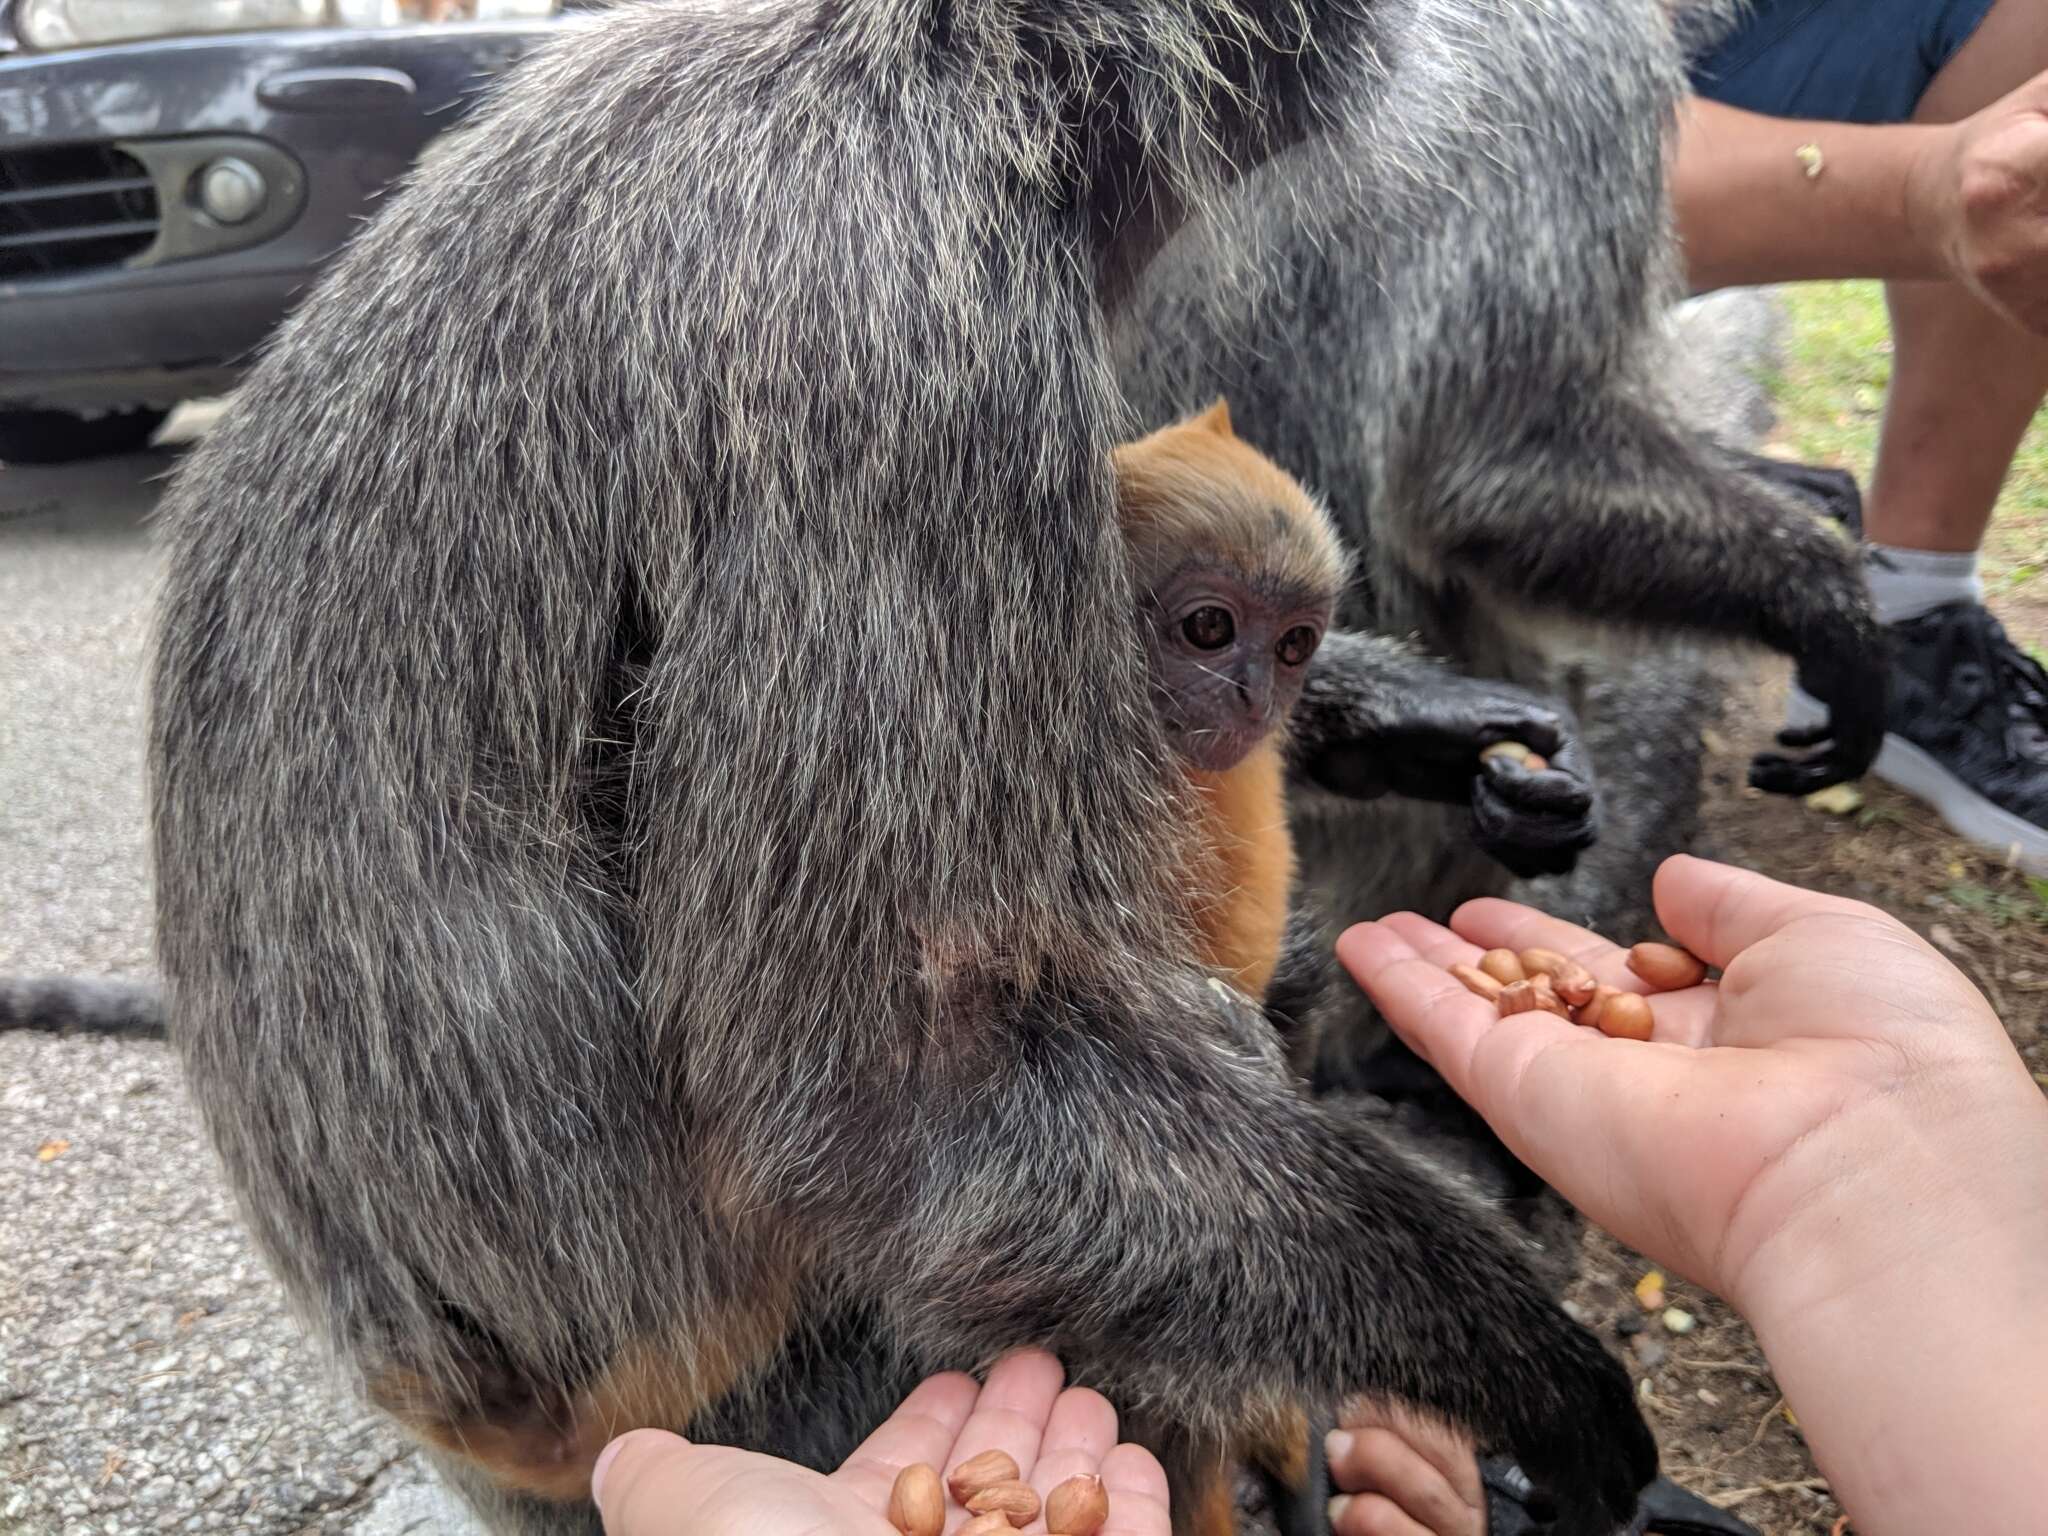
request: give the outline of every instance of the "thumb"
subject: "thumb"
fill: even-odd
[[[2048,112],[2048,70],[2044,70],[2012,92],[2007,99],[2007,103],[2026,111]]]
[[[682,1500],[685,1485],[696,1484],[704,1457],[716,1455],[715,1449],[700,1449],[675,1434],[656,1429],[636,1429],[613,1439],[600,1454],[591,1473],[591,1495],[603,1518],[606,1530],[621,1535],[649,1527],[649,1518],[670,1511]]]
[[[1709,963],[1725,969],[1737,955],[1798,920],[1824,914],[1873,915],[1861,904],[1786,885],[1755,872],[1686,855],[1674,855],[1662,864],[1653,879],[1653,901],[1659,920],[1677,941]]]

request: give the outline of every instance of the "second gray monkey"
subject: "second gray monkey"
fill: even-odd
[[[1456,665],[1559,695],[1578,711],[1602,797],[1602,841],[1571,880],[1538,883],[1520,894],[1594,926],[1645,925],[1650,871],[1692,833],[1698,809],[1699,728],[1717,696],[1713,675],[1692,648],[1702,641],[1752,641],[1795,657],[1805,685],[1832,706],[1831,735],[1804,759],[1760,755],[1752,781],[1771,792],[1802,793],[1860,774],[1876,750],[1883,723],[1882,674],[1867,661],[1882,645],[1852,553],[1822,522],[1739,469],[1735,457],[1688,429],[1661,387],[1662,310],[1678,293],[1661,176],[1666,132],[1683,85],[1668,16],[1656,4],[1473,7],[1464,0],[1421,0],[1383,12],[1378,47],[1388,87],[1370,99],[1357,140],[1305,146],[1260,168],[1213,217],[1258,232],[1264,265],[1248,282],[1191,226],[1155,261],[1118,328],[1119,379],[1149,425],[1222,393],[1245,437],[1321,494],[1360,558],[1343,622],[1419,641]],[[1444,918],[1462,899],[1509,890],[1507,871],[1475,853],[1462,814],[1403,800],[1366,804],[1305,791],[1294,802],[1305,895],[1329,940],[1348,922],[1406,908]],[[1321,1081],[1404,1093],[1427,1078],[1347,991],[1322,1035]],[[1676,18],[1690,39],[1711,34],[1725,6],[1689,5]],[[1447,56],[1485,62],[1468,70],[1416,67]],[[1556,112],[1561,81],[1574,107]]]

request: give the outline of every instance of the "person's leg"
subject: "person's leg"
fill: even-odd
[[[1930,802],[1958,831],[1993,846],[2016,850],[2029,868],[2048,872],[2048,683],[2008,641],[1984,605],[1976,557],[2018,445],[2048,393],[2048,340],[2015,328],[1957,283],[1893,281],[1886,286],[1894,346],[1892,376],[1864,520],[1871,594],[1895,641],[1893,732],[1876,768],[1880,776]],[[1913,112],[1917,123],[1951,122],[1969,115],[2048,68],[2048,4],[2041,0],[2000,0],[1932,80]]]
[[[1885,277],[1894,331],[1893,375],[1863,522],[1872,595],[1893,636],[1891,727],[1875,772],[1933,805],[1959,831],[2048,873],[2048,678],[2012,645],[1982,603],[1976,554],[2019,441],[2048,392],[2048,339],[2022,331],[1956,282],[1899,280],[1938,267],[1913,242],[1905,195],[1935,125],[1969,117],[2048,70],[2048,0],[1764,0],[1747,27],[1696,66],[1694,83],[1708,102],[1682,129],[1672,192],[1696,285],[1834,277]],[[1817,704],[1795,692],[1790,726],[1811,727],[1825,719]],[[1812,142],[1826,160],[1817,178],[1795,169],[1798,148]]]
[[[1864,533],[1871,543],[1914,551],[1969,553],[1978,549],[2018,444],[2048,391],[2048,340],[2015,329],[1956,283],[1891,282],[1886,290],[1893,332],[1893,365],[1875,471],[1866,495]],[[1916,122],[1953,122],[1987,105],[2048,67],[2048,4],[2041,0],[2000,0],[1931,82],[1913,114]],[[1911,617],[1915,601],[1903,598],[1884,618]],[[1873,570],[1873,586],[1883,598],[1884,575]]]

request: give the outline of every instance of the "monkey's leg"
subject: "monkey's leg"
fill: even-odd
[[[1884,634],[1874,619],[1855,552],[1831,526],[1734,466],[1723,451],[1628,401],[1547,431],[1532,423],[1493,459],[1459,473],[1436,517],[1432,542],[1446,571],[1490,593],[1601,622],[1667,630],[1678,626],[1726,638],[1759,642],[1795,658],[1803,686],[1830,708],[1829,736],[1802,760],[1761,754],[1752,766],[1752,783],[1771,792],[1804,793],[1862,774],[1882,741],[1885,706]],[[1589,460],[1629,471],[1589,480],[1582,467]]]
[[[1306,1101],[1267,1063],[1221,1044],[1230,1034],[1216,1014],[1233,1004],[1197,976],[1166,978],[1121,1007],[1110,992],[1042,990],[1010,1002],[1000,1035],[956,1039],[971,1086],[928,1096],[903,1123],[915,1197],[872,1241],[837,1245],[869,1259],[854,1275],[912,1335],[981,1357],[1033,1340],[1059,1351],[1074,1374],[1128,1409],[1159,1412],[1225,1442],[1260,1401],[1333,1401],[1350,1391],[1394,1398],[1471,1427],[1483,1444],[1507,1450],[1556,1493],[1571,1536],[1605,1531],[1628,1515],[1657,1458],[1620,1366],[1554,1306],[1487,1214],[1357,1116]]]

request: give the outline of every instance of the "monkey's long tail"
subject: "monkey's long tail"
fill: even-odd
[[[158,1039],[166,1038],[162,994],[154,983],[109,978],[49,977],[0,977],[0,1032],[19,1031]]]

